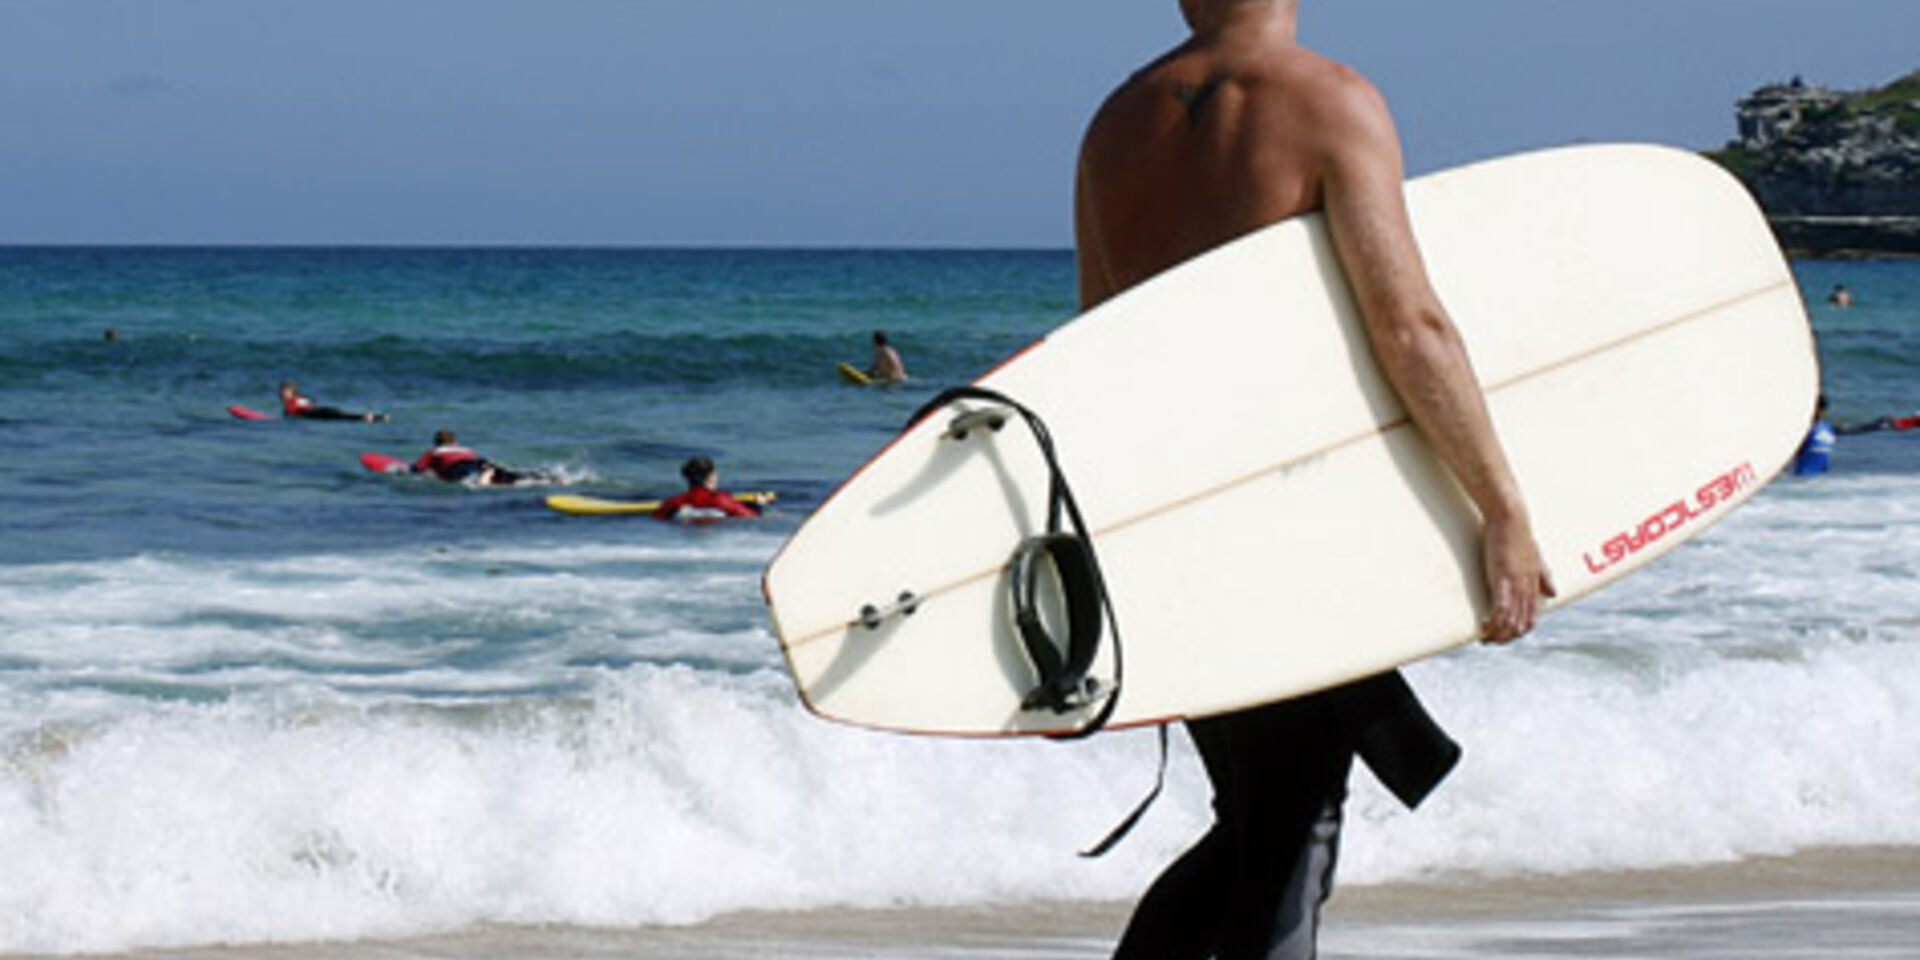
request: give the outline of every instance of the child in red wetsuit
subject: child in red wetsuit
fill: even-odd
[[[284,416],[289,419],[350,420],[369,422],[386,421],[386,414],[371,412],[360,413],[345,411],[334,407],[318,405],[315,401],[301,393],[292,381],[283,381],[279,388],[279,397],[282,403]]]
[[[707,457],[697,456],[688,460],[680,470],[688,485],[687,491],[663,502],[652,514],[655,519],[688,522],[707,522],[736,517],[758,517],[760,510],[718,490],[719,475],[714,462]]]

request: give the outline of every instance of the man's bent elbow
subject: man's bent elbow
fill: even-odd
[[[1464,344],[1457,328],[1443,309],[1436,305],[1382,311],[1369,317],[1368,327],[1371,342],[1384,363],[1393,364],[1400,360],[1416,361],[1422,358],[1435,358],[1464,352]]]

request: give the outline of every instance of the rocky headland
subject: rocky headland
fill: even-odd
[[[1788,254],[1799,257],[1920,256],[1920,70],[1882,87],[1863,91],[1834,91],[1795,80],[1759,88],[1737,103],[1739,138],[1709,155],[1735,173],[1757,197]]]

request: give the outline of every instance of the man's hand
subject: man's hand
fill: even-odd
[[[1537,620],[1541,599],[1556,597],[1556,591],[1529,526],[1525,521],[1495,520],[1487,523],[1483,531],[1483,560],[1490,601],[1488,617],[1482,626],[1482,641],[1491,644],[1507,644],[1531,631]]]

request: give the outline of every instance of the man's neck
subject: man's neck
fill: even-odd
[[[1207,44],[1231,37],[1258,38],[1266,42],[1295,42],[1297,38],[1299,0],[1215,0],[1200,4],[1192,26],[1195,39]]]

